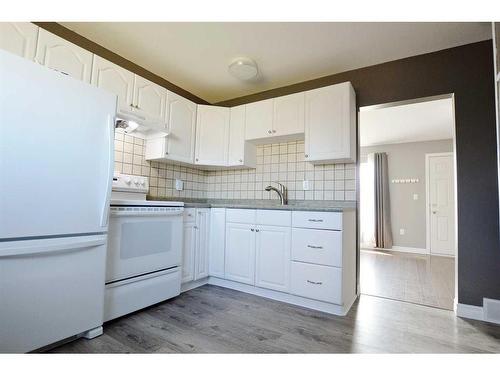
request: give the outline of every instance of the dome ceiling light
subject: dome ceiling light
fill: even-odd
[[[239,79],[245,81],[251,80],[258,75],[258,69],[257,65],[255,61],[249,58],[243,57],[239,57],[232,61],[228,68],[230,74]]]

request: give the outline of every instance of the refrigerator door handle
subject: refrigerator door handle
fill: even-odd
[[[113,177],[114,167],[114,128],[115,120],[114,116],[109,115],[108,118],[108,133],[107,131],[109,149],[108,162],[108,170],[107,175],[106,190],[103,203],[101,219],[101,227],[106,227],[108,224],[108,218],[110,198]]]
[[[29,256],[39,254],[45,254],[65,252],[98,246],[106,244],[107,235],[94,235],[96,236],[68,237],[56,238],[32,240],[5,242],[0,242],[0,258],[25,256]]]

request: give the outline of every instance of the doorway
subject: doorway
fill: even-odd
[[[359,192],[360,293],[445,309],[453,310],[456,292],[456,203],[455,130],[453,94],[428,98],[418,98],[413,100],[360,108],[359,119]]]

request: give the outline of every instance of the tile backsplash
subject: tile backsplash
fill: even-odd
[[[178,164],[144,161],[145,140],[116,131],[115,138],[115,171],[128,174],[148,176],[150,180],[150,195],[162,197],[204,198],[217,199],[277,199],[276,193],[263,191],[265,187],[276,180],[288,187],[289,200],[356,200],[356,164],[313,165],[304,161],[304,141],[297,141],[257,146],[257,169],[204,170],[194,167],[188,167]],[[184,181],[184,191],[175,191],[175,182],[177,178]],[[309,190],[303,191],[303,180],[309,181]]]

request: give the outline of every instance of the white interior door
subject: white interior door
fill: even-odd
[[[431,154],[427,155],[428,202],[429,244],[431,254],[455,256],[455,214],[454,174],[453,155],[448,154]]]

